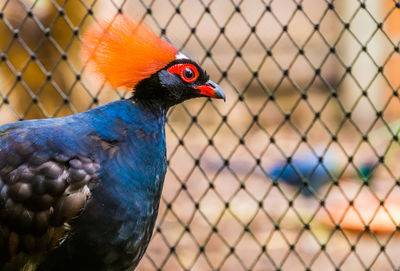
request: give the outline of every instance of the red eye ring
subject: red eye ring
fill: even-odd
[[[190,83],[194,82],[198,79],[199,75],[199,73],[197,69],[193,64],[186,63],[184,64],[178,64],[174,65],[167,69],[168,72],[172,73],[177,74],[180,76],[182,80],[188,83]],[[190,78],[187,73],[188,72],[192,72],[192,76]]]

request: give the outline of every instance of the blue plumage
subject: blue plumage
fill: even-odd
[[[336,174],[334,160],[331,154],[328,153],[320,158],[314,152],[311,152],[297,154],[289,160],[284,160],[280,161],[271,167],[268,171],[269,175],[273,182],[281,181],[293,186],[300,188],[301,193],[305,196],[311,196],[319,191],[319,189],[326,184],[332,181]]]
[[[13,141],[34,142],[35,153],[26,156],[20,155],[20,160],[29,159],[34,155],[43,157],[47,160],[68,161],[76,157],[88,157],[100,165],[97,177],[100,181],[92,188],[90,198],[81,215],[71,222],[69,236],[43,263],[39,270],[74,270],[100,270],[105,265],[112,266],[116,270],[121,270],[127,266],[136,266],[150,239],[158,209],[160,195],[166,170],[166,154],[164,124],[166,111],[162,109],[154,111],[139,103],[135,103],[130,99],[116,102],[79,114],[58,119],[36,120],[8,124],[1,127],[0,134],[1,154],[12,156],[16,150]],[[112,253],[118,254],[118,264],[114,265],[117,259],[110,259]]]

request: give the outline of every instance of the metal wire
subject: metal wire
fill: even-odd
[[[187,0],[136,0],[132,1],[66,0],[1,0],[0,5],[0,123],[36,118],[57,117],[83,111],[130,94],[121,90],[111,91],[108,85],[91,74],[79,56],[80,36],[88,25],[102,18],[124,13],[145,20],[155,31],[202,64],[227,93],[227,104],[206,100],[190,101],[169,110],[167,128],[169,166],[156,230],[148,250],[137,270],[314,270],[400,270],[400,259],[397,252],[400,245],[399,226],[400,169],[396,166],[399,156],[399,82],[396,72],[399,67],[399,34],[400,3],[393,0]],[[289,185],[284,175],[290,171],[298,183]],[[273,168],[280,165],[282,170],[277,176]],[[303,164],[312,167],[307,171],[303,170]]]

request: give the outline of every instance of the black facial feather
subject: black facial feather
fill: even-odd
[[[209,79],[209,75],[196,63],[188,59],[179,59],[169,63],[166,67],[154,74],[150,77],[138,83],[135,88],[132,99],[150,104],[157,104],[167,108],[188,99],[195,98],[200,96],[195,88],[197,86],[205,84]],[[192,64],[197,70],[199,74],[197,80],[191,83],[185,82],[179,75],[168,72],[167,69],[178,64]]]

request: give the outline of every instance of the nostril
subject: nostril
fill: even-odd
[[[216,87],[213,83],[209,82],[207,82],[206,85],[211,86],[209,87],[215,88]]]

